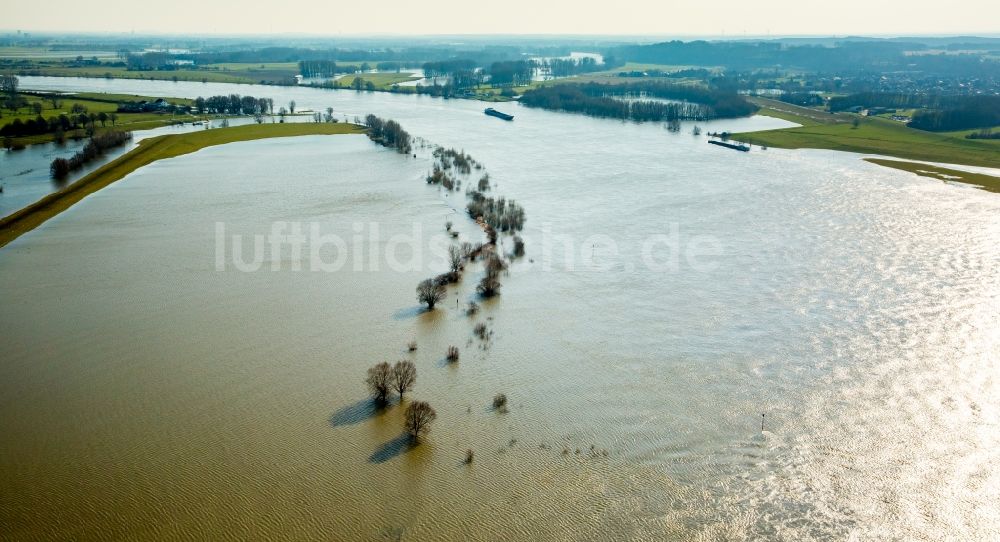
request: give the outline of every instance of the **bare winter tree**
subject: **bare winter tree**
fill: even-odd
[[[375,401],[383,404],[387,402],[390,391],[393,386],[393,369],[388,362],[382,362],[368,369],[367,373],[366,384],[372,397]]]
[[[433,310],[436,303],[444,299],[446,295],[445,287],[432,279],[427,279],[418,284],[416,290],[418,302],[427,304],[429,310]]]
[[[490,252],[486,260],[485,266],[488,273],[496,274],[498,275],[507,269],[508,265],[499,255],[494,252]]]
[[[484,297],[492,297],[498,294],[501,287],[502,286],[496,273],[491,272],[487,272],[487,274],[483,276],[480,282],[477,286],[477,292]]]
[[[19,78],[12,74],[0,74],[0,91],[8,96],[12,101],[16,99],[19,85]]]
[[[415,366],[413,362],[407,360],[397,361],[393,368],[393,384],[401,399],[405,392],[412,389],[417,375]]]
[[[484,297],[491,297],[498,294],[501,287],[499,279],[500,273],[507,269],[507,263],[495,253],[490,252],[485,262],[486,272],[477,287],[477,292]]]
[[[461,248],[452,244],[449,248],[449,261],[450,267],[452,272],[457,272],[461,269],[463,261],[463,257]]]
[[[436,417],[436,412],[428,403],[421,401],[415,401],[407,407],[404,416],[404,428],[415,442],[423,435],[430,431],[430,425]]]

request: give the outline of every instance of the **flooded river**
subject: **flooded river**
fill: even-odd
[[[999,535],[1000,420],[1000,197],[875,166],[843,152],[765,150],[739,153],[706,144],[687,123],[677,135],[656,124],[639,125],[499,104],[517,119],[509,123],[482,115],[483,103],[391,94],[239,85],[24,77],[22,87],[188,97],[241,93],[352,117],[370,112],[397,120],[415,136],[464,150],[486,165],[497,192],[525,206],[527,255],[513,263],[499,296],[470,318],[464,309],[483,270],[473,264],[437,311],[420,311],[413,293],[419,280],[443,271],[444,223],[452,220],[462,240],[481,241],[482,235],[462,212],[465,196],[426,186],[427,148],[414,159],[375,146],[362,136],[315,136],[231,144],[152,164],[129,175],[0,250],[0,539],[558,540],[771,539],[993,540]],[[439,415],[424,444],[410,449],[402,436],[400,405],[376,411],[366,399],[364,372],[374,362],[413,359],[419,375],[408,398],[429,401]],[[318,270],[309,253],[272,248],[266,236],[299,228],[346,241],[338,268]],[[783,120],[757,118],[700,123],[705,132],[785,126]],[[509,413],[492,410],[491,399],[500,391],[509,397]],[[443,360],[449,344],[461,348],[458,364]],[[485,342],[472,333],[479,321],[493,333]]]

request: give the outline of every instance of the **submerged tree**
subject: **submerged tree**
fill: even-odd
[[[123,145],[132,139],[132,133],[114,130],[110,130],[94,136],[81,150],[68,159],[62,158],[57,158],[50,164],[50,172],[53,178],[59,179],[63,178],[71,172],[79,169],[91,161],[103,155],[108,149]]]
[[[393,369],[388,362],[382,362],[368,369],[367,373],[366,384],[373,399],[377,402],[383,404],[387,402],[390,391],[393,385],[394,375]]]
[[[419,302],[427,304],[429,310],[433,310],[437,302],[443,300],[447,294],[444,286],[432,279],[425,279],[416,287],[417,298]]]
[[[485,262],[486,273],[477,286],[477,292],[482,296],[487,298],[497,295],[501,287],[499,275],[507,269],[507,263],[498,255],[494,252],[489,252]]]
[[[405,392],[412,389],[417,376],[415,364],[407,360],[397,361],[393,368],[393,385],[401,399]]]
[[[419,440],[419,438],[430,430],[430,425],[436,417],[436,412],[428,403],[421,401],[415,401],[406,408],[404,416],[404,427],[407,432],[414,441]]]
[[[523,239],[519,236],[515,235],[513,238],[513,253],[514,257],[522,257],[525,253],[525,244]]]
[[[486,260],[485,265],[487,272],[499,275],[499,274],[508,268],[507,262],[500,257],[496,252],[490,252]]]
[[[498,274],[488,272],[481,280],[477,287],[477,292],[483,297],[489,298],[498,294],[501,287],[502,286],[497,275]]]
[[[368,128],[368,137],[372,140],[386,147],[396,149],[398,153],[408,154],[412,151],[411,140],[411,136],[396,122],[392,120],[385,120],[370,114],[366,116],[364,123]]]
[[[518,231],[522,229],[526,218],[524,208],[512,200],[508,200],[503,197],[496,198],[488,197],[478,191],[471,191],[467,194],[470,200],[467,206],[468,215],[474,219],[481,219],[486,224],[496,229],[506,232]]]
[[[463,259],[462,250],[457,246],[453,245],[449,247],[449,262],[450,268],[452,272],[458,272],[462,267]]]

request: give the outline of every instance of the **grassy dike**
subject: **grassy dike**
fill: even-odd
[[[799,123],[801,127],[733,134],[732,139],[771,147],[792,149],[809,148],[834,150],[866,154],[875,154],[915,160],[996,168],[1000,168],[1000,140],[970,140],[950,134],[940,134],[913,129],[895,121],[879,118],[866,118],[854,115],[839,114],[833,115],[812,109],[801,108],[780,102],[758,98],[752,101],[762,107],[760,114],[772,116]],[[860,121],[856,128],[852,124],[853,119]]]
[[[184,155],[212,146],[236,142],[278,137],[289,137],[311,135],[360,134],[366,132],[363,127],[345,123],[280,123],[276,124],[258,124],[160,136],[141,141],[138,147],[67,186],[8,216],[0,219],[0,247],[4,246],[23,234],[35,228],[87,196],[124,177],[135,170],[158,160]]]

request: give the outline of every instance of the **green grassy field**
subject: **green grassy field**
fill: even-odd
[[[849,114],[833,115],[809,108],[800,108],[769,100],[754,99],[762,108],[760,114],[774,116],[804,125],[800,127],[738,134],[730,136],[736,140],[774,147],[791,149],[806,148],[828,149],[867,154],[877,154],[907,159],[1000,168],[1000,141],[969,140],[948,134],[926,132],[909,128],[901,123],[881,118],[866,118]],[[860,124],[856,128],[846,119],[857,119]]]
[[[71,59],[81,56],[88,59],[95,57],[102,59],[113,59],[118,54],[113,51],[62,50],[56,50],[44,47],[0,46],[0,58],[31,59]]]
[[[776,100],[758,97],[752,97],[748,100],[761,108],[760,114],[786,120],[807,126],[848,123],[855,117],[849,114],[836,113],[832,114],[823,110],[790,104]]]
[[[684,65],[672,65],[644,63],[626,62],[624,65],[617,68],[592,73],[592,75],[598,75],[613,76],[617,77],[618,73],[623,72],[658,70],[665,72],[672,72],[681,70],[703,68],[702,66]],[[705,67],[705,69],[712,71],[720,70],[719,68]]]
[[[389,90],[393,85],[405,82],[420,80],[420,77],[415,77],[408,73],[381,72],[379,73],[367,73],[352,75],[348,75],[337,80],[337,85],[342,88],[347,88],[351,86],[355,78],[358,77],[362,79],[364,83],[371,82],[374,84],[377,90]]]
[[[477,100],[489,102],[505,102],[513,100],[513,97],[503,96],[501,94],[502,89],[489,87],[488,85],[482,85],[473,90],[473,92]],[[519,94],[523,92],[523,90],[520,91],[514,90]]]
[[[269,62],[267,63],[219,63],[206,65],[206,67],[226,71],[273,71],[277,70],[286,71],[293,71],[298,74],[298,62]]]
[[[289,81],[299,74],[298,62],[285,62],[283,63],[222,63],[205,65],[202,69],[194,70],[198,73],[208,73],[220,76],[236,77],[244,80],[243,82],[259,83],[261,81],[271,81],[276,82]]]
[[[87,196],[124,177],[139,168],[158,160],[184,155],[207,147],[235,142],[268,138],[313,135],[356,134],[364,133],[365,129],[360,126],[344,123],[277,123],[249,125],[159,136],[141,141],[138,147],[87,175],[66,187],[7,217],[0,219],[0,247],[4,246],[23,234],[33,229]]]
[[[670,72],[684,69],[695,68],[694,66],[666,65],[631,63],[627,63],[621,67],[610,70],[586,73],[542,81],[533,81],[528,85],[514,87],[518,94],[530,89],[549,85],[569,83],[586,83],[623,84],[652,81],[675,83],[703,84],[701,80],[684,78],[651,77],[635,78],[618,76],[619,72],[642,71],[654,69]],[[705,68],[711,70],[715,68]]]
[[[118,103],[125,102],[152,101],[157,98],[146,96],[123,94],[81,93],[53,95],[42,93],[19,93],[29,104],[36,102],[42,105],[41,116],[47,119],[61,114],[72,115],[71,111],[74,105],[80,105],[86,108],[88,113],[115,113],[118,118],[113,121],[109,120],[103,125],[98,124],[98,131],[106,129],[116,129],[130,131],[157,127],[179,122],[189,122],[205,118],[184,114],[160,113],[151,112],[145,113],[116,113]],[[0,120],[0,127],[19,119],[23,121],[34,119],[39,115],[30,108],[20,108],[16,113],[8,110],[2,110],[3,116]],[[11,138],[13,143],[24,145],[42,143],[54,140],[54,134],[44,134]],[[171,103],[182,105],[191,105],[194,100],[178,98],[166,98]],[[65,133],[66,138],[83,137],[84,129],[79,129]],[[54,95],[60,107],[55,107],[51,99]]]
[[[865,158],[866,161],[883,166],[910,172],[917,175],[943,181],[954,181],[974,185],[991,192],[1000,193],[1000,177],[962,171],[927,164],[883,159],[873,158]]]
[[[197,68],[184,68],[166,71],[132,71],[120,66],[68,66],[60,62],[38,60],[27,66],[12,66],[13,71],[27,75],[70,77],[141,79],[153,80],[238,83],[242,84],[267,83],[281,83],[291,81],[299,72],[297,63],[244,63],[212,64]]]
[[[368,64],[370,68],[374,69],[379,63],[384,62],[392,62],[394,61],[374,60],[367,60],[347,61],[337,60],[336,62],[337,66],[350,66],[355,68],[359,70],[363,64]],[[404,67],[404,72],[406,69]]]
[[[703,68],[698,66],[653,64],[629,62],[620,67],[608,70],[581,74],[540,82],[533,82],[530,86],[522,87],[526,89],[549,84],[567,83],[585,83],[592,82],[608,84],[622,84],[640,82],[659,81],[676,83],[691,82],[700,84],[701,80],[695,79],[659,77],[645,77],[641,78],[623,77],[617,76],[621,72],[659,70],[666,72],[671,72],[688,69]],[[717,71],[718,68],[706,67],[710,71]]]
[[[98,102],[108,102],[116,104],[123,102],[156,101],[157,97],[153,97],[140,95],[92,92],[77,92],[68,94],[60,94],[61,97],[71,97],[77,99],[88,100]],[[194,106],[194,99],[170,97],[172,98],[164,98],[172,104],[190,106]],[[33,93],[36,95],[45,93]]]

